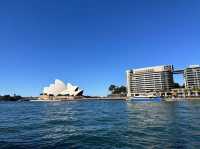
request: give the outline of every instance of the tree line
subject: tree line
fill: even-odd
[[[21,96],[13,95],[15,96],[5,95],[4,96],[0,96],[0,101],[17,101],[21,99],[23,98]]]
[[[122,85],[123,86],[118,86],[111,84],[113,85],[110,85],[108,89],[110,93],[111,97],[113,95],[123,96],[126,96],[127,94],[127,88],[126,87]]]

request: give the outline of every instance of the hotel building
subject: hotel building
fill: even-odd
[[[195,88],[196,90],[196,88],[200,89],[200,66],[198,65],[190,65],[189,67],[184,70],[185,86],[187,89],[191,89]]]
[[[168,91],[173,88],[173,66],[171,65],[165,65],[163,66],[148,67],[144,68],[134,69],[126,71],[127,75],[127,89],[128,93],[127,96],[133,96],[146,93],[155,92],[159,92]]]

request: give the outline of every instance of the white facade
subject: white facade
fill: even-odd
[[[43,91],[43,95],[44,94],[50,95],[51,94],[55,96],[60,95],[78,96],[83,94],[83,90],[80,90],[79,87],[75,86],[74,86],[69,83],[66,86],[65,83],[60,80],[56,79],[54,84],[50,84],[48,87],[44,87]]]
[[[168,91],[169,90],[173,87],[173,66],[171,65],[164,65],[162,66],[158,66],[150,67],[135,69],[128,70],[126,71],[127,77],[127,89],[128,93],[127,96],[135,96],[135,94],[147,93],[154,92]]]
[[[187,89],[192,89],[194,88],[199,89],[200,87],[200,66],[198,65],[190,65],[189,67],[184,70],[185,86]]]

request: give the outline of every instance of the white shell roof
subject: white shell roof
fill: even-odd
[[[49,94],[47,95],[51,94],[55,95],[55,96],[59,94],[64,95],[68,94],[72,96],[75,96],[79,94],[82,90],[79,89],[78,86],[73,86],[73,85],[69,83],[68,82],[66,86],[65,83],[63,81],[56,79],[54,84],[50,84],[49,87],[44,87],[43,92],[44,93]]]

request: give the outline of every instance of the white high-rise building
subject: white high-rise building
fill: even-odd
[[[195,88],[196,89],[200,89],[200,66],[198,65],[190,65],[189,67],[184,70],[185,86],[187,89],[191,89]]]
[[[127,96],[134,96],[137,94],[153,92],[169,91],[173,86],[173,66],[171,65],[166,65],[162,66],[148,67],[145,68],[133,69],[126,71],[127,77],[127,89],[128,93]]]

